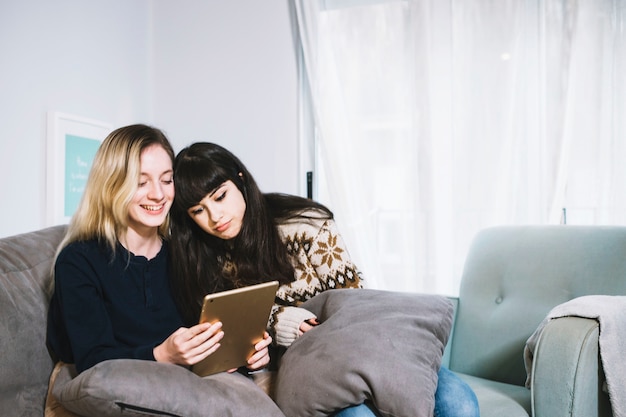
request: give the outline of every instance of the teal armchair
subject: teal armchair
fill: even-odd
[[[482,417],[581,417],[612,416],[609,398],[603,389],[604,375],[599,358],[598,340],[599,328],[596,320],[573,317],[553,319],[545,327],[534,351],[533,370],[529,389],[525,385],[527,375],[524,363],[524,348],[528,339],[553,307],[575,298],[586,295],[626,295],[626,227],[578,226],[503,226],[486,229],[478,233],[472,243],[465,263],[457,305],[454,325],[444,357],[444,364],[470,384],[478,396]]]

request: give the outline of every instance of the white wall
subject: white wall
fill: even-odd
[[[86,2],[79,0],[3,0],[0,4],[0,170],[0,197],[2,201],[0,212],[0,237],[37,229],[46,226],[46,112],[58,111],[107,122],[116,125],[151,119],[150,81],[145,75],[148,70],[150,43],[150,3],[146,0],[114,0]]]
[[[217,142],[235,153],[251,171],[262,190],[298,193],[298,125],[297,62],[290,18],[289,0],[251,0],[225,1],[185,0],[184,5],[170,0],[154,0],[155,58],[154,65],[156,86],[155,118],[173,142],[183,146],[195,141]]]
[[[0,197],[0,237],[46,227],[46,112],[57,111],[106,122],[116,127],[132,123],[150,123],[164,129],[178,151],[192,140],[218,141],[238,154],[255,175],[260,185],[269,191],[297,192],[297,69],[287,0],[196,1],[146,0],[1,0],[0,5]]]

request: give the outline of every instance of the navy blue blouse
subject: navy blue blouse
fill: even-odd
[[[127,358],[154,360],[153,349],[184,324],[171,295],[168,277],[168,256],[167,243],[163,244],[161,251],[152,260],[130,253],[118,243],[114,258],[108,246],[95,240],[71,243],[60,252],[55,264],[55,288],[50,304],[47,335],[48,346],[60,361],[75,364],[79,373],[105,360]]]

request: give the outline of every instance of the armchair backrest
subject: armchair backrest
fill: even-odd
[[[523,351],[526,341],[551,309],[557,305],[579,296],[596,294],[611,295],[626,295],[626,227],[616,226],[504,226],[485,229],[474,238],[467,256],[462,277],[453,339],[450,348],[450,369],[459,372],[492,380],[524,386],[526,376],[523,359]]]

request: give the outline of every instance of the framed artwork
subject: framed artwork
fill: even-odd
[[[64,224],[69,222],[80,201],[95,154],[102,141],[112,130],[112,126],[103,122],[58,112],[49,112],[47,123],[47,187],[46,191],[47,221],[48,225]]]

